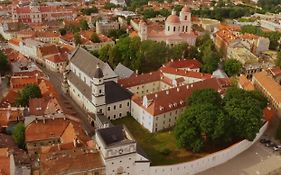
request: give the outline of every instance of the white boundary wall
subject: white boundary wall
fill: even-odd
[[[150,169],[150,175],[191,175],[204,171],[208,169],[219,165],[226,162],[246,150],[256,142],[263,134],[266,130],[268,126],[268,122],[262,126],[262,127],[253,142],[247,141],[249,140],[244,140],[225,149],[217,152],[196,160],[184,163],[177,164],[164,166],[151,166]]]

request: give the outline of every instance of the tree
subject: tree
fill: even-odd
[[[99,36],[94,32],[91,36],[91,41],[94,43],[100,43],[101,42]]]
[[[192,93],[192,94],[187,100],[188,105],[197,105],[207,103],[216,105],[221,106],[222,102],[221,98],[219,93],[212,89],[201,89],[197,90],[194,90]]]
[[[281,67],[281,52],[278,52],[278,55],[276,60],[275,61],[276,67],[277,65],[280,69]]]
[[[59,32],[62,36],[66,34],[67,32],[65,28],[61,28],[60,30],[59,28]]]
[[[239,74],[242,67],[242,65],[240,61],[233,59],[229,59],[225,61],[224,65],[224,69],[226,73],[230,76],[231,76]]]
[[[159,13],[153,9],[151,8],[147,9],[145,9],[143,13],[144,19],[147,19],[156,17]]]
[[[161,8],[158,12],[161,16],[166,17],[167,17],[171,14],[170,11],[164,8],[162,10]]]
[[[16,106],[28,106],[29,100],[33,98],[40,98],[42,96],[41,93],[40,88],[36,85],[28,85],[24,87],[20,92],[16,99]]]
[[[7,56],[1,51],[0,52],[0,75],[3,75],[7,73],[11,70],[10,64],[9,64]]]
[[[79,33],[75,33],[74,36],[74,42],[76,46],[80,44],[81,44],[81,37]]]
[[[19,123],[18,123],[15,127],[12,132],[12,136],[15,142],[18,146],[19,148],[24,149],[25,147],[25,127],[23,123],[21,122]]]
[[[126,31],[127,30],[121,29],[112,29],[114,30],[110,30],[108,34],[108,36],[114,39],[114,40],[118,39],[122,37],[127,37],[128,35]]]
[[[80,23],[80,28],[83,30],[88,30],[89,29],[88,22],[85,20],[81,20]]]
[[[85,15],[91,15],[93,13],[97,13],[98,11],[98,9],[94,6],[90,8],[83,8],[81,9],[81,13]]]
[[[104,6],[105,9],[109,9],[116,8],[116,5],[112,3],[108,2],[104,5]]]

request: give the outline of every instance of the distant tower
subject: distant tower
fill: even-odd
[[[95,108],[95,113],[99,113],[104,114],[105,112],[105,92],[104,75],[102,70],[99,66],[99,64],[98,63],[96,70],[96,71],[93,78],[92,89],[92,102],[94,105],[96,109]]]
[[[42,21],[42,15],[39,9],[39,2],[36,0],[32,0],[29,6],[30,6],[30,9],[32,14],[30,15],[31,19],[31,22],[34,23],[41,23]]]
[[[148,31],[147,30],[147,25],[146,24],[142,19],[139,23],[139,29],[138,34],[141,39],[141,41],[147,40],[147,35]]]
[[[186,4],[182,9],[180,13],[181,30],[181,32],[190,33],[192,29],[191,17],[191,13],[190,9]]]

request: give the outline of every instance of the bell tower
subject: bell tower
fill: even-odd
[[[96,71],[93,78],[92,85],[92,102],[96,108],[95,113],[99,113],[103,114],[105,113],[104,109],[105,103],[105,91],[104,76],[103,72],[99,65],[100,64],[97,64]]]

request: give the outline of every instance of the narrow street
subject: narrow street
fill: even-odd
[[[55,89],[56,89],[60,96],[60,104],[64,106],[61,107],[69,109],[75,113],[71,113],[71,115],[80,119],[82,123],[84,128],[91,137],[94,133],[94,129],[91,125],[87,118],[87,113],[75,103],[69,95],[64,94],[61,87],[62,81],[62,74],[50,71],[45,68],[40,66],[40,69],[49,77],[50,81],[53,85]]]

